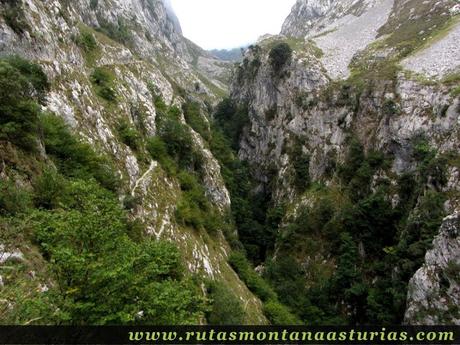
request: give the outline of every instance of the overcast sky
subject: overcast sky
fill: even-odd
[[[285,19],[290,12],[295,0],[170,0],[179,19],[185,36],[205,49],[236,48],[256,41],[258,37],[267,33],[278,34]]]

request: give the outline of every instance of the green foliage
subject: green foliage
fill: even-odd
[[[102,17],[98,15],[98,20],[100,24],[100,28],[97,29],[115,41],[130,46],[133,42],[133,38],[131,30],[124,20],[121,18],[119,18],[117,24],[109,22]]]
[[[29,87],[24,87],[25,96],[37,99],[42,104],[45,100],[45,94],[49,91],[50,85],[47,77],[43,70],[40,66],[29,61],[19,56],[18,55],[6,57],[4,60],[19,72],[22,76],[26,78],[27,82],[31,85],[32,89]]]
[[[55,165],[30,176],[32,187],[28,191],[9,180],[0,179],[0,235],[3,243],[25,243],[28,248],[27,255],[32,255],[37,245],[43,253],[11,266],[12,274],[4,275],[6,284],[0,287],[0,292],[13,307],[5,309],[3,301],[0,310],[1,322],[14,323],[93,325],[104,324],[197,324],[203,319],[206,308],[202,292],[195,282],[185,277],[178,249],[170,243],[146,240],[144,236],[145,228],[141,223],[128,221],[127,213],[114,193],[119,182],[108,159],[97,154],[90,145],[80,141],[58,116],[40,113],[37,96],[47,90],[47,82],[38,69],[24,61],[14,58],[0,60],[0,82],[1,140],[17,144],[16,152],[43,163],[38,153],[25,152],[24,137],[30,136],[31,142],[41,140],[47,155]],[[40,270],[47,268],[50,272],[38,272],[47,277],[39,282],[53,282],[46,292],[37,292],[38,279],[32,282],[27,275],[34,260],[46,260],[47,264],[40,262]],[[194,202],[203,196],[184,179],[184,186]],[[11,132],[20,137],[20,142],[9,136]],[[27,107],[34,109],[33,116],[26,112]],[[131,134],[124,137],[131,140]],[[107,81],[103,76],[98,79]],[[31,237],[34,245],[30,245]]]
[[[222,230],[224,226],[224,223],[222,218],[218,211],[214,209],[214,208],[206,197],[204,188],[200,184],[195,176],[182,170],[177,176],[180,184],[183,195],[177,207],[176,214],[176,219],[181,225],[190,226],[198,230],[203,228],[210,234],[216,234],[218,230]]]
[[[57,301],[61,299],[58,293],[53,289],[44,292],[37,289],[37,284],[42,281],[40,273],[35,271],[37,274],[34,279],[30,279],[30,264],[20,262],[13,260],[8,260],[2,267],[2,271],[3,283],[0,287],[0,292],[2,299],[0,306],[0,325],[43,325],[58,324],[63,316],[57,308]],[[24,231],[23,226],[18,222],[19,218],[5,220],[0,218],[0,227],[3,233],[4,226],[9,226],[14,227],[16,231]],[[36,264],[45,265],[41,260]],[[42,267],[37,267],[36,267],[42,270]]]
[[[94,85],[96,89],[97,94],[102,98],[110,102],[115,102],[117,98],[116,92],[115,91],[113,82],[115,78],[111,71],[106,68],[102,67],[96,67],[91,75],[91,81]]]
[[[366,155],[363,147],[359,141],[353,138],[350,143],[347,155],[344,164],[338,167],[338,175],[341,179],[343,184],[347,186],[351,197],[355,201],[357,201],[368,196],[372,189],[370,189],[372,178],[379,168],[387,168],[387,157],[381,152],[370,150]]]
[[[63,200],[64,196],[66,195],[65,190],[67,184],[64,177],[57,172],[53,169],[46,169],[34,182],[34,188],[35,196],[34,201],[37,208],[50,209],[57,208]]]
[[[237,106],[232,100],[228,99],[224,99],[218,106],[214,115],[215,120],[217,125],[222,131],[230,140],[232,148],[235,150],[237,150],[239,146],[239,141],[244,128],[249,124],[248,110]]]
[[[231,266],[235,269],[241,279],[245,282],[249,289],[257,295],[262,301],[267,302],[270,300],[276,300],[277,298],[276,294],[265,280],[256,273],[251,265],[248,261],[244,254],[240,252],[233,252],[229,258],[229,262]]]
[[[54,159],[60,173],[67,177],[85,179],[94,178],[104,187],[111,190],[116,190],[119,184],[119,180],[115,174],[113,169],[108,159],[97,154],[89,144],[81,142],[72,134],[62,119],[52,115],[45,115],[41,117],[41,122],[43,133],[43,140],[47,154]]]
[[[166,148],[168,155],[172,158],[181,170],[197,171],[201,166],[201,156],[197,151],[193,143],[192,135],[187,127],[179,121],[180,110],[172,106],[166,113],[162,113],[157,118],[158,133]],[[157,101],[156,104],[163,106],[163,102]]]
[[[401,235],[401,239],[398,245],[398,255],[403,258],[401,263],[403,270],[402,274],[407,280],[422,265],[426,251],[431,248],[432,242],[434,237],[438,232],[443,218],[445,214],[444,205],[445,198],[441,193],[433,191],[427,191],[424,195],[419,198],[418,205],[414,212],[409,216]]]
[[[299,320],[292,314],[288,307],[275,300],[271,300],[264,304],[264,313],[273,325],[297,325],[301,324]]]
[[[176,165],[173,159],[169,156],[167,147],[165,142],[159,137],[152,137],[147,140],[146,148],[152,158],[153,159],[159,162],[163,169],[167,172],[169,176],[175,176],[177,169]]]
[[[183,104],[183,111],[186,122],[198,133],[208,142],[210,138],[209,126],[201,112],[200,105],[196,102],[191,102],[189,101]]]
[[[460,264],[453,260],[451,261],[449,261],[447,266],[444,272],[446,278],[451,280],[457,284],[460,283]]]
[[[188,324],[197,322],[203,311],[203,302],[196,287],[183,276],[179,253],[175,247],[167,243],[152,241],[134,242],[128,237],[123,212],[115,196],[94,183],[86,181],[74,181],[67,186],[67,201],[57,210],[34,212],[32,220],[36,232],[37,240],[51,264],[53,274],[64,299],[59,307],[64,314],[63,323],[80,324]]]
[[[305,319],[305,309],[309,307],[310,303],[307,296],[307,290],[304,271],[293,257],[289,255],[283,255],[282,257],[269,261],[266,269],[265,276],[278,295],[281,302],[290,307],[295,313]]]
[[[131,148],[132,150],[137,151],[140,149],[142,139],[137,129],[132,126],[131,125],[128,121],[124,120],[123,120],[118,123],[117,129],[118,133],[118,134],[122,142]]]
[[[286,64],[291,61],[292,55],[292,50],[289,45],[289,44],[283,42],[276,45],[276,46],[272,48],[269,54],[270,60],[271,65],[275,73],[279,73]]]
[[[352,180],[355,174],[362,166],[365,159],[364,149],[362,145],[356,140],[352,140],[349,146],[348,153],[345,161],[343,165],[339,169],[338,173],[342,180],[347,184]]]
[[[310,183],[310,175],[309,171],[310,167],[310,156],[303,151],[303,146],[299,140],[296,140],[290,156],[292,162],[292,166],[294,170],[294,185],[299,192],[303,192],[307,189]]]
[[[211,300],[211,307],[207,315],[207,320],[210,325],[240,325],[244,323],[244,319],[245,313],[240,301],[224,283],[217,281],[213,281],[208,284],[207,290],[209,297]]]
[[[30,193],[16,185],[12,182],[7,180],[0,179],[0,215],[14,215],[23,212],[29,208],[32,205]]]
[[[87,53],[94,51],[97,47],[97,42],[94,36],[91,32],[87,31],[84,31],[80,33],[80,35],[77,40],[77,44]]]
[[[441,190],[445,186],[447,182],[446,169],[447,161],[445,157],[437,156],[437,152],[433,150],[426,139],[422,137],[414,138],[413,149],[413,158],[418,163],[417,172],[418,183],[422,185],[429,183],[433,185],[437,190]]]
[[[284,305],[279,302],[277,294],[263,278],[256,273],[244,254],[241,252],[232,252],[229,258],[229,263],[236,271],[241,279],[244,281],[248,288],[262,300],[264,304],[264,313],[271,322],[276,325],[288,325],[299,324],[299,321],[295,315]]]
[[[236,106],[231,100],[226,99],[218,106],[214,117],[215,121],[212,127],[212,136],[209,144],[214,155],[221,163],[223,177],[232,199],[232,214],[241,242],[244,246],[248,256],[255,263],[263,262],[268,252],[273,249],[279,222],[281,221],[280,213],[281,209],[272,205],[268,189],[256,194],[252,192],[251,174],[247,163],[239,161],[235,151],[238,147],[241,133],[249,120],[247,116],[247,110]],[[235,249],[239,249],[241,245],[234,240]]]
[[[14,56],[6,58],[0,59],[0,140],[6,140],[25,150],[32,151],[36,150],[38,138],[38,134],[40,107],[38,103],[42,100],[44,93],[48,90],[49,86],[47,79],[45,75],[39,66],[34,65],[19,57]]]
[[[383,113],[388,116],[395,116],[399,114],[400,112],[400,110],[397,103],[393,100],[391,99],[389,99],[385,101],[383,105]]]

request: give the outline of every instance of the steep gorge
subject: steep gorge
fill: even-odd
[[[451,45],[458,33],[459,6],[455,0],[431,1],[348,0],[344,1],[298,0],[279,35],[264,38],[248,48],[238,67],[216,59],[182,36],[180,25],[168,5],[159,0],[63,1],[5,0],[1,2],[0,36],[2,99],[8,107],[2,108],[0,224],[0,263],[7,268],[0,270],[0,318],[7,323],[79,322],[83,310],[93,317],[85,322],[100,323],[204,323],[346,324],[364,323],[459,324],[459,226],[460,116],[458,47]],[[108,282],[110,292],[127,290],[100,308],[92,304],[101,296],[85,291],[81,263],[94,260],[92,287]],[[17,129],[18,120],[12,115],[25,99],[38,119],[31,127]],[[105,246],[89,246],[82,256],[71,240],[84,242],[93,232]],[[20,80],[18,95],[19,103],[10,100],[14,78]],[[133,284],[123,272],[134,272],[144,278]],[[166,306],[173,308],[161,320],[156,312]],[[120,261],[99,253],[119,252]],[[34,66],[14,53],[40,65],[43,75]],[[136,293],[143,297],[141,302],[129,299]],[[432,53],[444,57],[432,64]],[[33,138],[26,146],[20,138]],[[68,223],[71,214],[77,223]]]
[[[458,270],[459,260],[457,231],[446,235],[442,228],[457,228],[459,191],[458,170],[459,140],[458,49],[452,40],[458,30],[458,4],[452,1],[316,1],[299,0],[284,25],[282,35],[265,38],[249,48],[232,81],[231,96],[237,107],[248,109],[249,121],[241,137],[238,157],[247,162],[258,185],[255,189],[269,195],[271,207],[283,213],[276,236],[252,258],[257,262],[264,261],[265,274],[285,303],[306,323],[410,323],[417,324],[458,323]],[[247,252],[258,239],[253,237]],[[432,245],[442,223],[441,233]]]

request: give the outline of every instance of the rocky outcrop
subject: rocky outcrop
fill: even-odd
[[[359,16],[368,9],[381,2],[381,0],[346,0],[342,1],[330,0],[298,0],[294,6],[290,14],[284,23],[280,34],[288,36],[303,37],[307,36],[312,37],[322,32],[326,32],[325,28],[337,21],[346,16]],[[333,31],[333,28],[328,29]]]
[[[439,148],[440,152],[459,152],[460,148],[456,138],[460,130],[458,100],[449,93],[449,88],[421,84],[400,74],[396,81],[387,80],[373,86],[362,93],[355,93],[353,83],[341,85],[330,85],[328,76],[317,57],[308,53],[308,44],[294,51],[292,61],[284,67],[283,78],[275,77],[269,61],[267,47],[271,43],[265,42],[257,49],[252,50],[246,55],[248,67],[260,60],[261,64],[252,78],[236,79],[232,87],[232,97],[241,104],[248,104],[251,123],[241,141],[240,157],[249,161],[259,168],[256,173],[261,182],[266,181],[271,170],[276,167],[280,184],[276,191],[276,195],[291,195],[290,174],[292,163],[288,154],[293,139],[301,138],[305,152],[311,156],[310,174],[314,180],[321,180],[331,159],[340,161],[345,155],[347,134],[352,131],[367,147],[382,150],[395,157],[393,163],[393,170],[398,174],[409,171],[414,167],[410,157],[412,139],[420,135],[426,136],[434,147]],[[389,111],[385,110],[389,104],[395,107]],[[245,74],[250,74],[249,67]]]
[[[433,242],[433,249],[427,252],[424,265],[417,272],[411,280],[409,286],[407,308],[405,316],[405,322],[412,325],[460,324],[460,319],[458,311],[458,307],[460,304],[460,213],[455,213],[444,219],[440,232]]]

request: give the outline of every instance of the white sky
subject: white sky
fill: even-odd
[[[234,48],[255,42],[260,36],[268,33],[273,34],[278,34],[284,21],[289,14],[296,0],[170,0],[181,24],[184,35],[204,49],[213,49]]]

